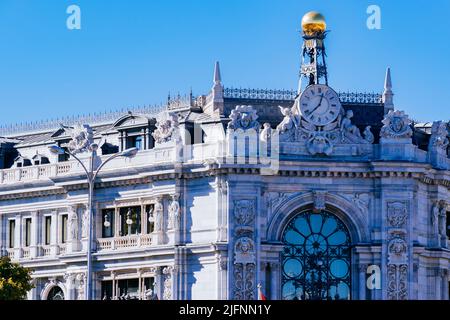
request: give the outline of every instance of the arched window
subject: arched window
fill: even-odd
[[[54,286],[50,291],[47,297],[47,300],[64,300],[64,295],[63,290],[58,286]]]
[[[327,212],[315,213],[307,211],[298,215],[289,222],[283,234],[284,249],[282,255],[282,298],[286,300],[321,300],[328,299],[332,300],[351,299],[351,274],[350,237],[347,228],[336,216]]]

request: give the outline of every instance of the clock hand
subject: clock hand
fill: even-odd
[[[319,102],[318,106],[317,106],[310,112],[312,113],[321,106],[321,104],[324,96],[322,93],[321,98]]]

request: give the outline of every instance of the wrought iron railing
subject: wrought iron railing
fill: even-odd
[[[92,126],[113,123],[121,117],[125,115],[129,112],[137,114],[156,115],[162,111],[166,110],[167,106],[164,104],[162,105],[147,106],[141,107],[136,107],[114,111],[68,117],[57,118],[43,121],[39,121],[27,123],[23,123],[0,126],[0,136],[17,136],[21,134],[28,134],[36,132],[44,132],[59,128],[61,124],[69,126],[79,124],[88,124]]]
[[[233,88],[224,88],[224,98],[247,99],[269,100],[282,101],[290,101],[294,100],[297,95],[297,91],[293,90],[281,90],[259,89]],[[339,97],[342,103],[363,104],[382,104],[382,95],[378,93],[367,93],[345,92],[339,92]]]
[[[250,99],[273,100],[294,100],[297,93],[295,90],[282,90],[260,89],[256,89],[234,88],[224,88],[224,98]]]

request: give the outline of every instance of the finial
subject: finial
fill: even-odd
[[[391,91],[392,89],[392,85],[391,76],[390,67],[388,67],[386,73],[385,82],[384,87],[385,91]]]
[[[390,67],[388,67],[386,73],[384,87],[383,95],[382,96],[382,100],[384,104],[384,109],[386,115],[390,110],[394,110],[394,103],[393,98],[394,94],[392,90],[392,83],[391,76]]]
[[[221,79],[220,68],[219,61],[216,61],[214,71],[214,84],[221,84]]]

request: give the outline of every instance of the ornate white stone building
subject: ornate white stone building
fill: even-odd
[[[90,153],[87,149],[94,143],[100,146],[93,165],[96,169],[111,155],[132,147],[140,149],[133,159],[118,157],[107,163],[95,182],[92,267],[93,273],[93,298],[98,299],[134,298],[146,299],[257,299],[257,283],[269,299],[448,299],[450,258],[448,220],[450,192],[449,122],[417,123],[394,107],[390,70],[386,75],[384,92],[380,94],[339,93],[319,81],[326,73],[326,64],[317,64],[325,37],[304,34],[303,58],[317,57],[312,62],[303,61],[302,75],[310,80],[307,87],[298,91],[225,89],[216,63],[212,90],[206,95],[169,98],[166,105],[100,115],[0,128],[0,253],[33,269],[34,288],[29,295],[30,299],[84,299],[86,285],[88,230],[88,187],[82,166],[69,155],[53,155],[48,148],[55,144],[68,150],[82,150],[76,155],[88,166]]]

